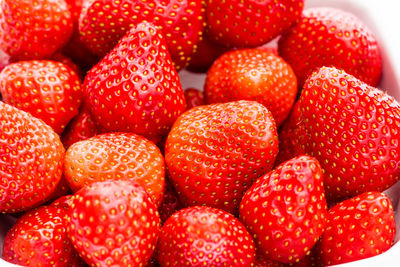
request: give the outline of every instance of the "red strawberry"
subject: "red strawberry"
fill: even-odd
[[[206,205],[232,212],[236,211],[243,193],[250,187],[253,181],[271,169],[278,151],[278,143],[276,126],[271,114],[263,105],[252,101],[238,101],[236,102],[196,107],[186,112],[177,119],[167,138],[165,152],[166,162],[175,187],[182,202],[186,205]]]
[[[288,118],[282,125],[279,130],[278,134],[279,138],[279,152],[275,162],[276,166],[286,161],[291,159],[296,156],[304,154],[305,152],[301,150],[301,147],[298,142],[299,128],[299,124],[301,124],[300,117],[299,100],[293,107],[290,114]]]
[[[121,0],[116,2],[109,0],[93,0],[83,10],[81,16],[80,25],[81,39],[94,53],[103,56],[115,46],[120,38],[124,36],[129,29],[135,25],[143,21],[147,21],[155,24],[161,27],[166,39],[171,56],[175,65],[178,69],[185,67],[188,63],[203,30],[203,25],[204,21],[202,0],[177,0],[163,1],[153,0],[143,1]]]
[[[97,134],[97,129],[94,121],[91,115],[86,107],[82,106],[80,109],[79,114],[74,117],[70,122],[64,131],[62,136],[62,140],[65,147],[68,147],[75,143],[79,141],[85,140]]]
[[[71,188],[75,191],[83,187],[96,181],[102,181],[112,179],[124,179],[135,180],[145,188],[157,206],[161,203],[164,189],[164,180],[165,174],[164,159],[161,153],[155,144],[138,135],[131,133],[107,133],[109,134],[98,135],[72,145],[68,149],[65,156],[64,167],[64,174]]]
[[[256,101],[267,107],[273,115],[277,125],[280,125],[288,115],[296,97],[297,89],[296,77],[291,67],[283,60],[279,57],[267,51],[258,49],[244,49],[231,51],[226,53],[216,60],[208,72],[204,88],[208,103],[213,103],[226,102],[243,99]]]
[[[188,88],[186,89],[185,89],[184,93],[186,101],[186,110],[188,110],[194,107],[207,104],[205,102],[204,93],[201,91],[197,89],[193,88]]]
[[[283,35],[279,42],[279,53],[292,67],[298,78],[299,87],[302,87],[305,81],[312,72],[323,66],[333,66],[337,68],[342,69],[371,85],[376,86],[379,82],[382,70],[381,54],[376,39],[367,27],[357,18],[351,14],[341,10],[330,8],[312,8],[304,11],[299,23]]]
[[[307,80],[299,103],[302,125],[299,135],[302,139],[302,149],[319,160],[324,171],[324,182],[328,200],[337,200],[354,196],[367,191],[382,191],[395,183],[400,177],[400,104],[381,90],[372,87],[341,70],[323,67],[316,72]]]
[[[326,229],[317,247],[320,256],[324,265],[334,265],[358,260],[374,256],[382,253],[391,247],[395,236],[395,223],[393,209],[389,198],[383,194],[378,192],[368,192],[342,202],[330,209],[328,213],[328,221]]]
[[[47,125],[40,120],[23,111],[2,102],[0,102],[0,156],[0,212],[16,212],[29,209],[33,206],[44,202],[55,189],[60,180],[62,172],[62,163],[64,155],[64,149],[58,135]]]
[[[235,47],[255,47],[268,42],[276,37],[296,22],[300,16],[304,5],[304,0],[268,0],[264,1],[254,0],[233,0],[227,1],[207,0],[206,18],[208,23],[209,35],[212,40],[226,46]]]
[[[66,228],[67,216],[66,209],[62,206],[43,206],[39,208],[28,212],[17,220],[16,224],[11,228],[5,237],[3,251],[3,259],[9,262],[20,265],[27,266],[84,266],[83,262],[80,258],[78,254],[74,249],[71,242],[68,237]]]
[[[72,34],[73,26],[72,16],[64,0],[4,0],[0,2],[0,45],[2,49],[14,59],[18,60],[37,59],[47,58],[53,54],[67,42]]]
[[[171,62],[165,41],[159,29],[150,23],[144,22],[134,27],[125,35],[117,46],[98,64],[87,74],[84,85],[88,107],[99,127],[104,131],[128,131],[147,136],[162,135],[168,132],[169,128],[175,120],[185,109],[185,101],[179,78]]]
[[[133,181],[123,180],[111,180],[103,182],[97,182],[81,189],[73,196],[70,211],[69,221],[67,224],[68,233],[74,246],[82,258],[91,266],[127,266],[130,264],[137,266],[144,266],[151,256],[156,246],[160,225],[157,209],[143,187]]]
[[[170,177],[168,173],[165,180],[165,181],[164,193],[163,200],[158,210],[160,215],[161,222],[163,223],[174,213],[179,210],[183,208],[181,202],[180,204],[179,198],[170,179]]]
[[[30,113],[34,116],[41,119],[53,128],[56,132],[60,134],[68,123],[78,112],[82,97],[82,91],[80,79],[75,72],[65,65],[59,62],[43,60],[23,61],[8,65],[0,74],[0,90],[5,102]]]
[[[297,262],[309,252],[324,230],[327,213],[327,204],[324,196],[323,175],[320,165],[316,159],[308,156],[299,156],[283,163],[274,170],[259,178],[245,194],[240,205],[240,219],[253,236],[259,252],[268,259],[285,263]]]
[[[255,249],[253,241],[246,229],[234,216],[224,211],[208,207],[196,206],[180,210],[169,218],[161,229],[157,247],[157,259],[161,266],[191,266],[195,267],[206,266],[253,266],[255,259]]]
[[[191,71],[196,72],[206,72],[216,59],[229,50],[227,48],[221,45],[216,44],[210,41],[207,36],[204,37],[197,45],[196,53],[192,54],[191,59],[187,68]],[[206,35],[206,32],[204,32],[203,35]]]

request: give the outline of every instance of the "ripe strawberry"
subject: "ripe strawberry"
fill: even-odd
[[[255,249],[253,241],[246,229],[234,216],[224,211],[213,208],[201,206],[196,206],[180,210],[169,218],[161,229],[157,247],[157,259],[161,266],[191,266],[195,267],[206,266],[253,266],[255,259]]]
[[[179,78],[171,62],[164,38],[158,28],[147,22],[143,22],[132,28],[122,39],[118,45],[87,74],[84,84],[84,90],[88,107],[100,129],[104,131],[128,131],[147,136],[165,135],[174,121],[185,109],[185,101]]]
[[[316,159],[308,156],[299,156],[283,163],[274,170],[259,178],[245,194],[241,202],[239,211],[241,220],[253,236],[257,247],[260,254],[268,259],[285,263],[297,262],[307,254],[324,231],[327,213],[327,204],[324,196],[323,175],[320,165]]]
[[[73,144],[80,141],[85,140],[97,134],[97,129],[94,121],[91,115],[86,107],[82,106],[80,109],[79,114],[74,117],[67,126],[63,133],[62,137],[62,141],[65,147],[67,148]]]
[[[145,188],[157,206],[161,203],[164,189],[164,180],[165,174],[164,159],[161,153],[155,144],[140,136],[132,133],[109,133],[92,137],[83,141],[78,142],[70,146],[66,153],[64,163],[64,173],[67,180],[72,189],[76,191],[83,187],[96,181],[102,181],[112,179],[124,179],[135,180]]]
[[[184,94],[186,101],[186,110],[188,110],[194,107],[207,104],[205,102],[204,93],[201,91],[197,89],[193,88],[188,88],[184,90]]]
[[[298,20],[303,9],[304,4],[304,0],[269,0],[265,1],[253,0],[233,0],[227,1],[207,0],[206,17],[208,25],[209,35],[212,40],[226,46],[235,47],[255,47],[268,42],[279,35]]]
[[[8,65],[0,74],[0,90],[5,102],[30,113],[34,116],[41,119],[54,129],[58,134],[62,133],[65,127],[68,123],[78,112],[82,97],[82,90],[80,80],[76,73],[72,71],[69,67],[59,62],[43,60],[35,60],[33,61],[22,61]]]
[[[281,126],[278,133],[279,139],[279,152],[275,162],[275,166],[277,166],[284,162],[293,158],[294,157],[304,154],[305,152],[301,150],[301,147],[298,142],[299,142],[298,138],[299,132],[299,124],[301,124],[300,117],[299,101],[297,101],[293,107],[287,119]]]
[[[0,2],[0,45],[2,49],[14,59],[18,60],[39,59],[47,58],[53,54],[67,42],[72,34],[73,26],[72,16],[64,0],[4,0]]]
[[[3,255],[3,259],[9,262],[20,265],[27,266],[84,266],[83,262],[80,258],[78,254],[74,249],[71,242],[68,237],[66,227],[67,217],[66,208],[63,206],[43,206],[28,212],[18,219],[16,223],[8,232],[4,240]]]
[[[279,57],[267,51],[256,49],[244,49],[231,51],[226,53],[216,60],[208,72],[204,88],[208,103],[213,103],[226,102],[243,99],[256,101],[267,107],[273,115],[277,125],[280,125],[288,115],[296,97],[297,89],[296,77],[291,67],[283,60]]]
[[[172,59],[177,69],[185,67],[188,63],[203,30],[204,19],[202,1],[200,0],[179,0],[161,1],[155,0],[141,1],[123,0],[119,1],[103,0],[93,0],[82,11],[80,25],[81,39],[94,53],[103,56],[115,46],[120,38],[124,36],[129,30],[133,26],[143,21],[147,21],[160,26],[165,36]]]
[[[390,248],[393,242],[395,234],[395,223],[393,209],[389,198],[383,194],[378,192],[368,192],[344,201],[331,208],[328,213],[328,221],[326,229],[317,247],[317,249],[324,265],[334,265],[358,260],[374,256],[382,253]]]
[[[206,72],[210,68],[214,61],[229,49],[224,46],[211,42],[207,36],[205,31],[202,39],[197,45],[196,52],[192,54],[191,59],[187,68],[189,70],[195,72]]]
[[[252,101],[238,101],[227,103],[196,107],[186,112],[177,119],[167,138],[165,152],[166,162],[173,182],[181,201],[186,205],[206,205],[232,212],[236,211],[243,193],[250,187],[253,181],[271,169],[278,151],[278,143],[276,126],[271,114],[263,105]]]
[[[170,175],[168,174],[167,173],[165,180],[164,194],[162,202],[159,207],[158,209],[161,221],[163,223],[173,214],[179,210],[183,208],[181,202],[180,204],[179,198],[177,194],[171,181]]]
[[[382,68],[381,54],[376,39],[367,27],[357,18],[351,14],[341,10],[330,8],[312,8],[304,11],[299,23],[285,33],[279,42],[279,53],[292,67],[298,78],[299,87],[302,87],[305,81],[314,71],[323,66],[333,66],[337,68],[342,69],[369,84],[373,86],[377,85],[380,79]]]
[[[91,266],[127,266],[130,264],[137,266],[145,266],[147,261],[149,260],[156,246],[160,225],[157,209],[148,195],[142,187],[134,181],[124,180],[111,180],[103,182],[96,182],[79,190],[73,197],[70,207],[70,214],[67,226],[69,235],[74,246],[82,258]]]
[[[62,163],[64,155],[64,149],[58,135],[47,125],[40,120],[23,111],[2,102],[0,102],[0,155],[0,212],[6,212],[8,213],[26,210],[33,206],[44,202],[47,198],[55,189],[60,180],[62,172]]]
[[[0,71],[4,69],[5,67],[11,63],[11,59],[10,56],[1,49],[0,50]]]
[[[323,67],[313,74],[307,81],[300,99],[299,105],[302,123],[299,135],[302,139],[302,149],[319,160],[324,171],[324,183],[328,200],[334,201],[354,196],[367,191],[382,191],[395,183],[400,177],[400,113],[400,105],[393,98],[382,91],[366,84],[343,71],[332,68]]]

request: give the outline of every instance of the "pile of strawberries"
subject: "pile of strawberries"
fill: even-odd
[[[330,8],[305,8],[303,0],[3,0],[0,4],[0,93],[0,211],[19,218],[5,237],[2,256],[5,261],[28,266],[286,266],[325,266],[358,260],[382,253],[393,245],[395,233],[394,213],[390,199],[382,192],[400,179],[400,105],[394,98],[377,88],[382,72],[381,52],[373,33],[356,17],[344,11]],[[182,90],[178,71],[185,68],[197,72],[207,72],[204,91],[193,88]],[[271,48],[270,41],[278,37],[278,48]]]

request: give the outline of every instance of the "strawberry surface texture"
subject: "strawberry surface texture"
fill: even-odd
[[[387,259],[395,266],[398,261],[395,255],[398,244],[400,159],[400,105],[395,62],[388,52],[391,46],[368,18],[363,7],[368,1],[345,1],[289,0],[0,0],[0,238],[0,266],[5,261],[23,266],[42,267],[162,267],[166,266],[221,267],[319,267],[371,260]],[[386,29],[392,38],[396,36],[396,26]],[[394,5],[375,4],[395,10]]]

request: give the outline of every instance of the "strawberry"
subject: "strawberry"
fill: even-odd
[[[72,16],[64,0],[4,0],[0,2],[0,47],[14,59],[19,60],[42,59],[51,56],[67,42],[72,34],[73,26]]]
[[[72,71],[69,67],[59,62],[43,60],[36,60],[32,61],[22,61],[8,65],[0,74],[0,90],[5,102],[30,113],[34,116],[41,119],[54,129],[59,135],[68,123],[78,112],[82,97],[82,90],[80,80],[76,73]]]
[[[268,0],[264,1],[254,0],[232,0],[228,1],[212,0],[207,0],[206,16],[210,39],[223,45],[231,47],[255,47],[268,42],[279,35],[298,20],[303,9],[304,4],[304,0]]]
[[[323,175],[319,162],[314,158],[303,155],[285,162],[272,171],[259,178],[245,194],[240,204],[240,219],[252,235],[260,254],[268,259],[285,263],[297,262],[308,253],[323,232],[326,223],[327,211],[327,206],[324,194]]]
[[[305,81],[314,71],[323,66],[330,66],[342,69],[369,84],[373,86],[377,85],[380,79],[382,68],[381,52],[376,39],[367,27],[357,18],[353,15],[344,11],[332,8],[311,8],[304,11],[299,23],[292,28],[283,35],[279,42],[279,53],[292,67],[298,78],[298,84],[301,89]]]
[[[394,184],[400,177],[400,108],[400,104],[392,97],[380,90],[370,86],[341,70],[334,68],[322,67],[306,81],[299,105],[302,124],[299,135],[302,139],[302,148],[308,154],[316,157],[324,170],[324,183],[328,201],[334,201],[355,196],[363,192],[372,191],[382,191]]]
[[[196,43],[199,41],[204,25],[203,6],[201,0],[174,0],[166,1],[150,0],[144,1],[122,0],[118,1],[106,0],[93,0],[82,11],[80,22],[80,31],[82,41],[96,54],[103,56],[115,46],[120,38],[124,36],[133,26],[143,21],[147,21],[155,24],[161,28],[165,36],[169,51],[177,69],[185,67],[190,59],[190,55],[194,52]]]
[[[159,29],[149,22],[143,22],[132,28],[122,39],[117,46],[90,71],[85,78],[84,89],[87,105],[101,131],[125,131],[132,132],[149,137],[166,134],[175,120],[185,109],[185,101],[179,78],[171,62],[165,41]]]
[[[231,212],[235,212],[243,194],[251,185],[253,181],[271,169],[278,151],[278,143],[276,126],[271,114],[263,105],[253,101],[237,101],[228,103],[196,107],[182,114],[174,124],[167,138],[165,149],[165,158],[173,182],[182,203],[186,205],[206,205]]]
[[[395,234],[395,223],[393,209],[389,198],[384,194],[377,192],[367,192],[360,195],[342,202],[330,209],[328,213],[328,221],[326,229],[317,247],[318,252],[324,265],[334,265],[358,260],[374,256],[384,252],[390,248],[393,242]]]
[[[74,117],[67,126],[63,133],[62,137],[62,141],[65,147],[67,148],[73,144],[79,141],[85,140],[97,134],[97,129],[94,121],[91,114],[85,106],[82,106],[79,111],[79,114]]]
[[[196,52],[192,54],[191,59],[187,68],[189,70],[193,72],[200,72],[198,73],[206,72],[216,59],[229,50],[224,46],[211,42],[204,31],[203,35],[206,35],[202,39],[197,45]]]
[[[278,126],[279,126],[288,115],[296,97],[297,89],[296,77],[291,67],[283,60],[279,57],[267,51],[258,49],[243,49],[228,52],[217,59],[207,73],[207,76],[204,88],[208,104],[213,103],[226,102],[243,99],[256,101],[264,105],[271,111]]]
[[[70,205],[69,218],[67,225],[67,229],[72,242],[74,246],[82,258],[91,266],[127,266],[130,264],[137,266],[145,266],[147,261],[149,260],[156,246],[160,225],[157,209],[148,195],[142,187],[134,181],[124,180],[109,180],[104,182],[96,182],[78,191],[73,197]]]
[[[275,163],[275,167],[286,161],[291,159],[296,156],[304,154],[305,152],[301,150],[301,147],[298,142],[299,128],[299,124],[301,124],[300,115],[299,102],[296,102],[291,111],[287,119],[281,126],[278,133],[279,139],[279,151]]]
[[[64,206],[43,206],[28,212],[18,219],[16,223],[8,232],[4,240],[3,255],[3,259],[9,262],[20,265],[27,266],[84,266],[83,262],[80,258],[78,254],[74,249],[72,244],[67,235],[66,223],[67,221],[67,214]]]
[[[174,213],[179,210],[183,208],[181,202],[180,204],[179,198],[177,194],[171,181],[170,175],[168,174],[167,174],[165,179],[165,183],[163,200],[158,209],[161,221],[163,223]]]
[[[64,173],[67,180],[72,189],[76,191],[84,186],[97,181],[102,181],[112,179],[124,179],[135,180],[145,188],[157,206],[161,203],[164,189],[164,180],[165,174],[164,159],[161,153],[155,144],[138,135],[131,133],[109,133],[92,137],[83,141],[78,142],[70,146],[66,152],[64,164]]]
[[[184,90],[184,94],[186,101],[186,110],[188,110],[194,107],[207,104],[205,102],[204,93],[201,91],[197,89],[193,88],[188,88]]]
[[[6,53],[1,49],[0,50],[0,71],[4,69],[6,66],[10,64],[12,60],[8,54]]]
[[[54,191],[51,193],[46,202],[52,202],[72,192],[64,175],[62,175],[60,180]]]
[[[60,180],[62,172],[62,163],[64,155],[64,149],[58,135],[47,125],[42,121],[25,112],[4,103],[0,101],[0,155],[0,212],[6,212],[8,213],[26,210],[34,206],[42,203],[46,201],[48,197],[55,189]]]
[[[253,266],[255,259],[255,249],[253,241],[246,229],[234,216],[224,211],[213,208],[201,206],[194,206],[178,211],[169,218],[161,229],[157,247],[157,259],[161,266],[191,266],[195,267],[206,266]]]

